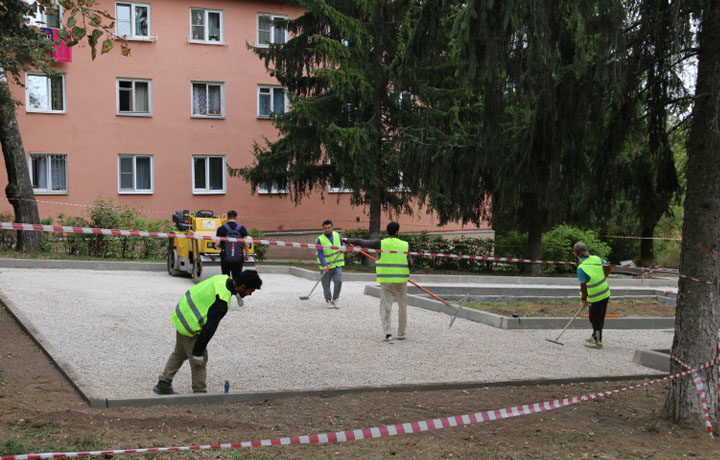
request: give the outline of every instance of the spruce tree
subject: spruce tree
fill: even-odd
[[[272,120],[279,133],[277,141],[264,140],[254,145],[255,160],[251,166],[230,170],[230,175],[241,176],[250,182],[253,188],[265,184],[273,184],[288,191],[296,203],[313,190],[326,191],[328,186],[339,186],[350,191],[352,205],[369,205],[371,238],[379,236],[381,210],[410,213],[408,193],[403,193],[403,174],[399,166],[397,129],[403,111],[412,110],[412,96],[403,93],[396,85],[394,68],[409,36],[416,0],[385,1],[381,0],[302,0],[295,3],[306,11],[294,20],[275,20],[275,26],[288,29],[290,39],[286,43],[251,48],[265,63],[266,68],[286,90],[290,103],[290,111],[273,115]]]

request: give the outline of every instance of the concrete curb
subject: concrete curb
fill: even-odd
[[[334,396],[346,394],[372,392],[400,392],[427,391],[489,387],[499,387],[549,385],[609,381],[637,380],[652,379],[665,376],[665,374],[643,374],[636,375],[601,377],[578,377],[563,379],[550,379],[516,380],[497,382],[459,382],[412,384],[404,384],[381,386],[364,386],[265,392],[230,393],[210,394],[199,394],[157,396],[146,398],[109,398],[104,400],[105,406],[92,406],[96,407],[143,407],[163,405],[226,403],[294,397],[321,396]]]
[[[637,364],[664,372],[666,374],[670,373],[671,359],[669,354],[669,350],[648,350],[639,349],[635,351],[633,358],[633,362]]]
[[[17,322],[20,326],[48,357],[61,374],[63,375],[89,405],[94,408],[106,407],[105,399],[95,394],[90,384],[74,368],[55,348],[32,324],[12,303],[11,301],[0,292],[0,303]]]
[[[533,318],[516,318],[503,316],[478,310],[463,308],[456,317],[503,329],[562,329],[570,321],[571,317]],[[672,317],[668,318],[658,317],[630,317],[626,318],[606,318],[604,328],[609,329],[673,329],[676,320]],[[408,305],[454,316],[457,310],[448,306],[436,300],[423,296],[408,294]],[[364,289],[364,294],[380,298],[380,286],[366,285]],[[570,325],[569,329],[583,329],[587,328],[586,322],[576,321]]]

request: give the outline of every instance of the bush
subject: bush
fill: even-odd
[[[448,253],[465,255],[486,256],[492,255],[494,243],[492,240],[475,238],[463,237],[455,239],[447,239],[424,232],[419,234],[407,234],[401,233],[400,238],[409,243],[409,251],[414,252],[424,252],[442,254]],[[492,262],[442,257],[420,256],[413,256],[414,269],[430,269],[471,272],[492,271]],[[369,234],[367,229],[350,229],[343,232],[343,237],[367,239]],[[365,256],[358,252],[346,252],[346,264],[360,264]],[[381,238],[387,237],[387,233],[381,231]],[[370,254],[376,258],[378,254]]]
[[[255,257],[256,261],[260,261],[265,260],[265,256],[267,249],[266,245],[255,244],[254,249]],[[256,228],[253,227],[248,230],[248,234],[254,239],[266,239],[266,235],[262,232]]]
[[[561,224],[555,227],[542,235],[542,257],[544,260],[567,261],[574,261],[573,247],[576,242],[581,241],[587,245],[589,253],[607,259],[610,252],[610,246],[600,240],[592,230],[585,230]],[[571,273],[576,271],[576,266],[570,265],[548,264],[543,264],[543,272],[548,273]]]

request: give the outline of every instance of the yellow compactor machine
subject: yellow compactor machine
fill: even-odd
[[[190,273],[195,283],[200,281],[204,265],[211,264],[220,264],[220,252],[219,241],[211,240],[201,240],[185,238],[172,238],[169,242],[167,258],[167,265],[168,273],[172,276],[177,276],[184,273]],[[200,210],[194,213],[184,209],[173,214],[172,219],[179,231],[189,235],[210,236],[216,236],[217,229],[228,221],[225,213],[217,217],[212,210]],[[249,258],[244,262],[243,269],[255,269],[254,244],[250,243]]]

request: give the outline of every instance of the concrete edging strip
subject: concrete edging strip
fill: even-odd
[[[518,318],[508,317],[473,309],[464,308],[458,314],[458,318],[466,319],[472,321],[503,329],[562,329],[569,321],[570,317],[526,318]],[[629,317],[627,318],[606,318],[604,328],[609,329],[674,329],[675,317],[664,318],[660,317]],[[440,302],[433,299],[417,295],[408,294],[408,305],[451,315],[456,313],[455,309],[447,306]],[[367,285],[364,289],[364,294],[376,297],[380,296],[380,285]],[[570,329],[582,329],[587,328],[587,324],[581,321],[577,321],[570,325]]]

